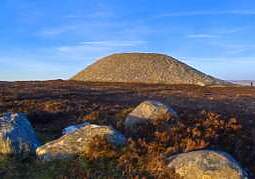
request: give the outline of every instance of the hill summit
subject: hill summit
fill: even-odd
[[[163,84],[189,84],[205,86],[206,85],[221,85],[226,84],[226,82],[215,78],[199,71],[184,63],[172,57],[165,55],[161,54],[149,53],[123,53],[121,54],[114,54],[103,58],[99,60],[95,63],[89,66],[84,70],[78,73],[78,74],[71,78],[71,80],[83,81],[98,82],[112,82],[135,83]]]

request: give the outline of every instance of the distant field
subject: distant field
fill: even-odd
[[[255,85],[255,80],[232,80],[234,81],[230,81],[233,83],[246,86],[251,86],[251,84],[252,82],[254,87]]]

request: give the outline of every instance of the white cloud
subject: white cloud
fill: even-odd
[[[57,47],[57,50],[61,52],[70,52],[85,51],[83,52],[92,51],[97,51],[114,50],[114,49],[116,50],[120,49],[125,48],[135,47],[144,45],[148,42],[140,40],[132,41],[114,41],[110,40],[108,41],[88,41],[80,42],[79,44],[67,46],[63,46]]]
[[[44,36],[54,36],[58,35],[71,31],[75,30],[79,27],[75,25],[65,25],[67,26],[63,26],[52,28],[46,28],[40,31],[39,34],[39,35]]]
[[[204,38],[215,38],[220,37],[218,35],[206,34],[191,34],[186,36],[188,37],[186,38],[192,38],[196,39],[197,37],[197,39]]]
[[[159,15],[158,17],[174,17],[191,16],[206,16],[223,15],[233,15],[250,16],[255,16],[255,10],[227,10],[223,11],[192,11],[176,12],[172,12]]]
[[[224,49],[225,54],[228,55],[236,55],[240,54],[247,55],[247,52],[254,52],[255,50],[255,45],[253,44],[248,44],[238,43],[240,44],[234,43],[228,43],[230,42],[226,43],[225,41],[225,43],[217,41],[212,41],[209,43],[215,47],[218,47],[222,49],[223,51]],[[252,54],[248,53],[249,56]]]
[[[145,41],[84,41],[86,42],[81,42],[82,45],[93,46],[103,46],[107,47],[105,46],[114,47],[132,47],[145,44],[147,42]]]

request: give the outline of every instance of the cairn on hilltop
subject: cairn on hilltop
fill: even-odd
[[[175,58],[165,55],[152,53],[124,53],[122,54],[114,54],[103,58],[99,60],[95,63],[89,66],[84,70],[83,70],[73,77],[72,76],[71,80],[81,81],[98,82],[110,82],[133,83],[163,84],[187,84],[204,86],[211,85],[224,85],[229,83],[219,79],[215,78],[197,70],[188,65],[183,63]]]

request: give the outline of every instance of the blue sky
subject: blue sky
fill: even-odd
[[[155,52],[167,54],[175,57],[205,72],[223,79],[255,79],[255,0],[249,0],[160,0],[131,0],[127,1],[117,0],[0,0],[0,80],[26,80],[67,79],[100,57],[113,53],[122,52]]]

